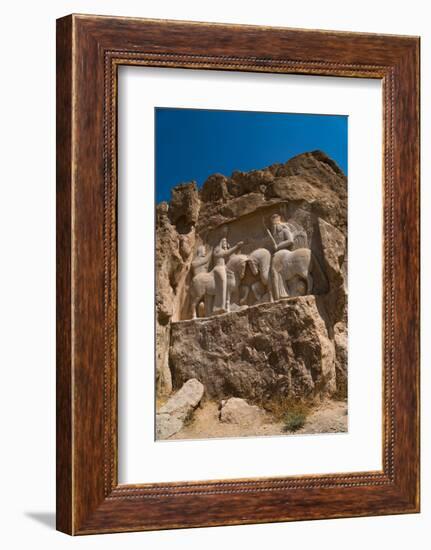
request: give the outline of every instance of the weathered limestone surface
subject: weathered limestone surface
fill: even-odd
[[[155,251],[156,265],[156,348],[156,387],[158,396],[169,395],[172,390],[172,380],[168,364],[170,321],[178,318],[179,305],[184,299],[184,282],[190,268],[195,242],[195,232],[194,225],[198,219],[200,203],[198,190],[195,182],[177,187],[174,191],[170,206],[165,202],[160,203],[156,210],[156,247]]]
[[[211,318],[173,323],[171,329],[170,367],[172,371],[174,386],[178,387],[191,377],[203,382],[207,397],[220,399],[236,397],[259,401],[280,397],[298,397],[311,396],[321,390],[327,393],[335,392],[335,357],[334,344],[329,338],[325,324],[320,316],[314,296],[302,296],[249,307],[244,310]]]
[[[238,216],[243,216],[261,206],[286,200],[295,202],[297,206],[302,206],[316,217],[321,217],[345,234],[347,227],[347,192],[346,177],[337,165],[320,150],[296,156],[284,164],[276,164],[263,169],[249,172],[234,172],[230,178],[218,174],[210,177],[204,185],[201,194],[202,203],[197,229],[214,227],[229,221]]]
[[[342,232],[323,220],[319,218],[318,224],[322,250],[322,265],[329,282],[329,290],[326,294],[325,298],[330,315],[332,324],[344,321],[347,308],[347,281],[346,272],[347,258],[346,239]]]
[[[347,397],[347,374],[348,352],[348,337],[346,324],[342,322],[335,324],[334,333],[335,355],[336,353],[335,361],[337,389],[341,396]]]
[[[185,421],[197,406],[203,397],[204,391],[204,386],[197,379],[190,379],[184,384],[178,392],[171,396],[168,400],[159,410],[156,416],[156,439],[165,439],[178,432],[182,427]]]
[[[297,156],[285,163],[246,173],[236,171],[229,177],[218,174],[210,176],[199,191],[194,182],[179,185],[173,190],[171,202],[158,204],[156,212],[156,365],[157,391],[158,396],[168,395],[193,376],[204,384],[207,395],[225,398],[236,397],[255,399],[279,395],[300,396],[347,390],[347,179],[337,165],[322,152],[315,151]],[[226,235],[230,248],[243,241],[238,252],[247,256],[260,247],[275,252],[262,222],[275,214],[303,230],[313,257],[312,290],[299,279],[293,280],[289,289],[290,298],[270,303],[259,303],[269,298],[257,299],[267,290],[262,288],[249,292],[245,304],[240,304],[239,293],[234,290],[231,299],[231,313],[192,321],[191,286],[193,275],[192,262],[196,257],[198,248],[205,244],[205,253],[214,249]],[[244,279],[253,284],[253,276],[247,266]],[[215,266],[212,259],[208,271]]]

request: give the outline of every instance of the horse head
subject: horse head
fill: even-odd
[[[246,267],[249,259],[247,255],[241,254],[233,254],[229,259],[226,265],[226,270],[234,273],[240,280],[244,278]]]
[[[259,272],[259,262],[257,258],[255,257],[249,257],[248,263],[251,271],[254,276],[257,276]]]
[[[249,256],[249,265],[253,275],[256,276],[260,273],[262,277],[267,281],[271,262],[271,254],[266,248],[260,248],[253,251]]]

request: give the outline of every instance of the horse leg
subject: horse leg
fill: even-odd
[[[240,299],[239,301],[240,305],[244,305],[246,302],[250,291],[250,287],[247,285],[241,285],[240,288]]]
[[[312,277],[308,272],[306,281],[307,281],[306,285],[307,289],[307,294],[311,294],[313,287],[313,279]]]
[[[279,300],[280,298],[278,279],[279,274],[276,269],[272,268],[271,271],[271,285],[273,288],[273,295],[275,300]]]
[[[281,297],[289,297],[291,294],[290,279],[283,280],[283,279],[280,274],[280,281],[281,287],[282,287],[280,291]]]
[[[240,304],[241,304],[241,281],[239,277],[235,276],[228,275],[226,278],[226,294],[225,311],[230,312],[232,294],[236,295]]]
[[[282,273],[281,273],[277,271],[275,272],[276,274],[274,288],[276,291],[278,297],[276,299],[284,298],[289,297],[288,288],[288,280],[283,278]]]
[[[223,282],[223,289],[222,300],[223,306],[221,307],[225,309],[225,311],[229,312],[230,300],[230,291],[228,291],[227,286],[227,274],[225,271]]]
[[[198,316],[198,309],[201,301],[201,297],[195,297],[192,301],[192,319],[196,319]]]
[[[204,299],[205,317],[208,317],[212,315],[213,309],[214,296],[207,294],[206,293]]]
[[[270,302],[274,302],[274,298],[272,290],[272,286],[268,280],[267,290],[268,289],[269,298]]]
[[[252,284],[252,290],[257,302],[261,301],[265,294],[265,288],[263,284],[259,281],[256,281],[256,282]]]
[[[274,301],[272,290],[272,286],[269,277],[269,272],[266,277],[262,276],[261,279],[261,284],[263,288],[263,293],[267,292],[269,297],[269,301],[272,302]]]

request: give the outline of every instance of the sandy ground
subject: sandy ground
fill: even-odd
[[[280,435],[293,435],[293,432],[287,432],[283,430],[285,424],[275,421],[268,415],[262,424],[249,426],[238,424],[229,424],[220,422],[218,404],[208,401],[197,408],[190,423],[186,425],[169,439],[198,439]],[[327,400],[312,409],[303,428],[295,432],[294,435],[301,434],[334,433],[347,432],[347,402]]]

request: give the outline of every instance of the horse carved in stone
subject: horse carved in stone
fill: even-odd
[[[205,318],[213,314],[214,300],[216,296],[216,281],[213,269],[209,272],[202,272],[196,275],[192,280],[190,290],[191,297],[192,317],[194,320],[198,317],[199,304],[204,301]],[[248,259],[248,256],[241,254],[233,254],[226,263],[226,277],[227,281],[226,290],[226,303],[223,311],[229,312],[232,293],[239,291],[240,282],[244,277]]]
[[[253,293],[257,303],[261,303],[267,295],[269,301],[273,301],[272,291],[270,281],[271,254],[266,248],[259,248],[248,254],[248,262],[249,270],[246,270],[245,274],[241,281],[239,300],[240,305],[246,304],[250,291]]]
[[[278,299],[289,296],[289,283],[295,279],[302,280],[305,286],[305,294],[311,294],[313,287],[313,278],[315,273],[319,277],[324,277],[322,270],[316,258],[308,248],[300,248],[293,251],[283,249],[278,251],[273,255],[271,267],[271,277],[274,299]]]

